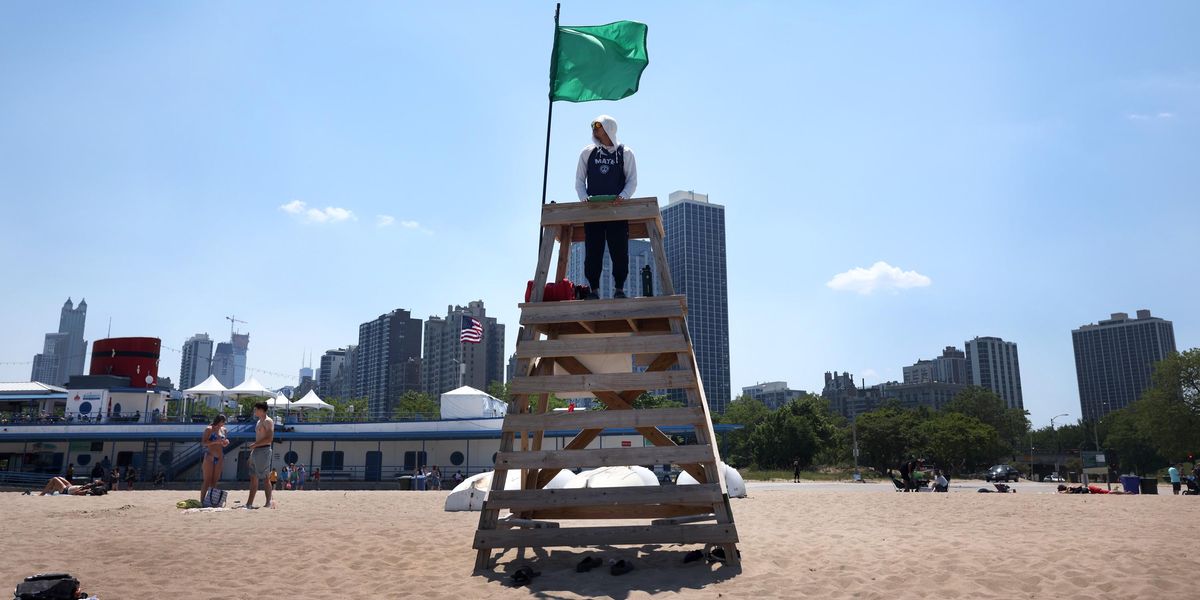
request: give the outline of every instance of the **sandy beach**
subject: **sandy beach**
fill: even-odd
[[[692,598],[1176,598],[1190,595],[1200,555],[1188,531],[1200,516],[1200,501],[1189,496],[1067,496],[1048,493],[1049,486],[1024,488],[1019,494],[971,494],[969,485],[947,494],[864,493],[864,485],[750,485],[750,497],[733,501],[744,561],[741,569],[681,561],[687,547],[657,547],[587,550],[600,556],[633,559],[637,570],[615,578],[605,568],[579,575],[573,570],[584,549],[552,549],[534,561],[541,574],[528,589],[505,587],[506,574],[522,562],[510,551],[492,573],[474,577],[471,544],[478,513],[443,513],[444,493],[361,491],[281,492],[277,510],[237,510],[186,514],[173,505],[188,494],[176,491],[117,492],[104,497],[42,497],[0,493],[7,545],[0,569],[0,588],[9,589],[23,576],[37,572],[70,571],[103,600],[149,599],[350,598],[641,598],[653,595]],[[245,500],[245,491],[233,491],[230,500]]]

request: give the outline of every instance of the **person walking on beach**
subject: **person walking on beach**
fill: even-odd
[[[793,463],[794,472],[793,483],[800,483],[800,472],[801,474],[800,464],[798,460],[794,460]]]
[[[434,490],[441,490],[441,482],[442,476],[439,469],[436,465],[431,468],[429,489]]]
[[[614,196],[613,202],[619,203],[632,197],[637,185],[637,170],[633,150],[617,142],[617,122],[610,115],[600,115],[591,123],[592,141],[582,151],[577,165],[576,190],[580,202],[597,201],[599,196]],[[603,255],[606,244],[611,259],[614,284],[614,298],[626,298],[624,288],[629,269],[628,252],[628,220],[585,223],[585,253],[584,270],[591,289],[587,299],[598,299],[603,265]]]
[[[307,475],[306,470],[302,463],[298,468],[296,477],[297,479],[297,484],[296,489],[303,490],[305,486],[306,480]]]
[[[275,489],[278,483],[278,473],[276,469],[272,468],[269,475],[269,479],[268,483],[272,489]]]
[[[127,491],[132,491],[137,480],[138,476],[136,469],[132,465],[126,468],[125,480],[127,487]]]
[[[251,509],[255,508],[253,504],[260,480],[265,484],[265,506],[272,506],[272,490],[268,479],[271,469],[272,449],[274,430],[273,420],[267,415],[268,405],[264,402],[259,402],[254,405],[254,415],[258,421],[255,427],[255,441],[249,446],[250,454],[247,464],[250,472],[249,493],[244,508]]]
[[[225,426],[226,418],[223,414],[218,414],[204,431],[201,438],[201,443],[205,450],[201,465],[203,477],[201,492],[202,503],[209,489],[216,486],[220,479],[223,464],[225,448],[229,443]]]
[[[119,488],[119,484],[121,479],[120,466],[114,466],[109,474],[109,477],[107,482],[107,486],[110,491],[117,491]]]
[[[320,481],[321,475],[319,467],[315,467],[310,478],[312,482],[314,490],[319,490]]]
[[[1169,467],[1168,472],[1173,491],[1173,495],[1179,495],[1181,490],[1181,479],[1180,475],[1179,464],[1176,464]]]

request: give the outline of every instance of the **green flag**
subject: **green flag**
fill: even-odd
[[[598,100],[618,100],[634,94],[638,89],[640,77],[648,62],[646,47],[647,25],[632,21],[619,21],[608,25],[571,27],[561,26],[557,28],[553,47],[550,77],[550,101],[584,102]]]

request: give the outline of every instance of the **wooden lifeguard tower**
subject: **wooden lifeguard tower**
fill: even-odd
[[[674,293],[664,247],[664,231],[656,198],[638,198],[619,203],[580,203],[544,204],[541,217],[542,235],[530,301],[521,305],[516,374],[510,385],[510,411],[505,419],[490,492],[484,504],[473,545],[478,550],[476,569],[490,568],[492,549],[662,544],[701,544],[721,547],[729,564],[740,561],[735,545],[738,539],[719,462],[719,454],[685,319],[687,299]],[[585,222],[628,220],[631,239],[647,238],[651,243],[659,278],[659,296],[604,300],[549,302],[541,301],[556,241],[559,247],[554,281],[560,281],[566,276],[572,241],[583,241]],[[700,484],[586,489],[543,489],[560,469],[662,464],[674,463],[692,475]],[[550,393],[592,393],[608,410],[546,412]],[[684,408],[634,409],[632,403],[647,390],[684,389],[689,403]],[[590,448],[605,428],[634,428],[652,445],[627,448]],[[585,364],[599,356],[627,356],[624,372],[594,372]],[[542,449],[544,431],[580,431],[562,450]],[[698,444],[679,446],[658,427],[692,426]],[[560,527],[560,521],[579,520],[639,520],[643,523]],[[521,470],[521,489],[504,489],[509,470]],[[512,514],[500,519],[502,509]]]

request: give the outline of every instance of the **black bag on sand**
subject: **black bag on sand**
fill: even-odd
[[[48,574],[40,574],[28,577],[16,587],[14,600],[74,600],[80,597],[79,589],[81,584],[76,578],[64,573],[52,573]]]

